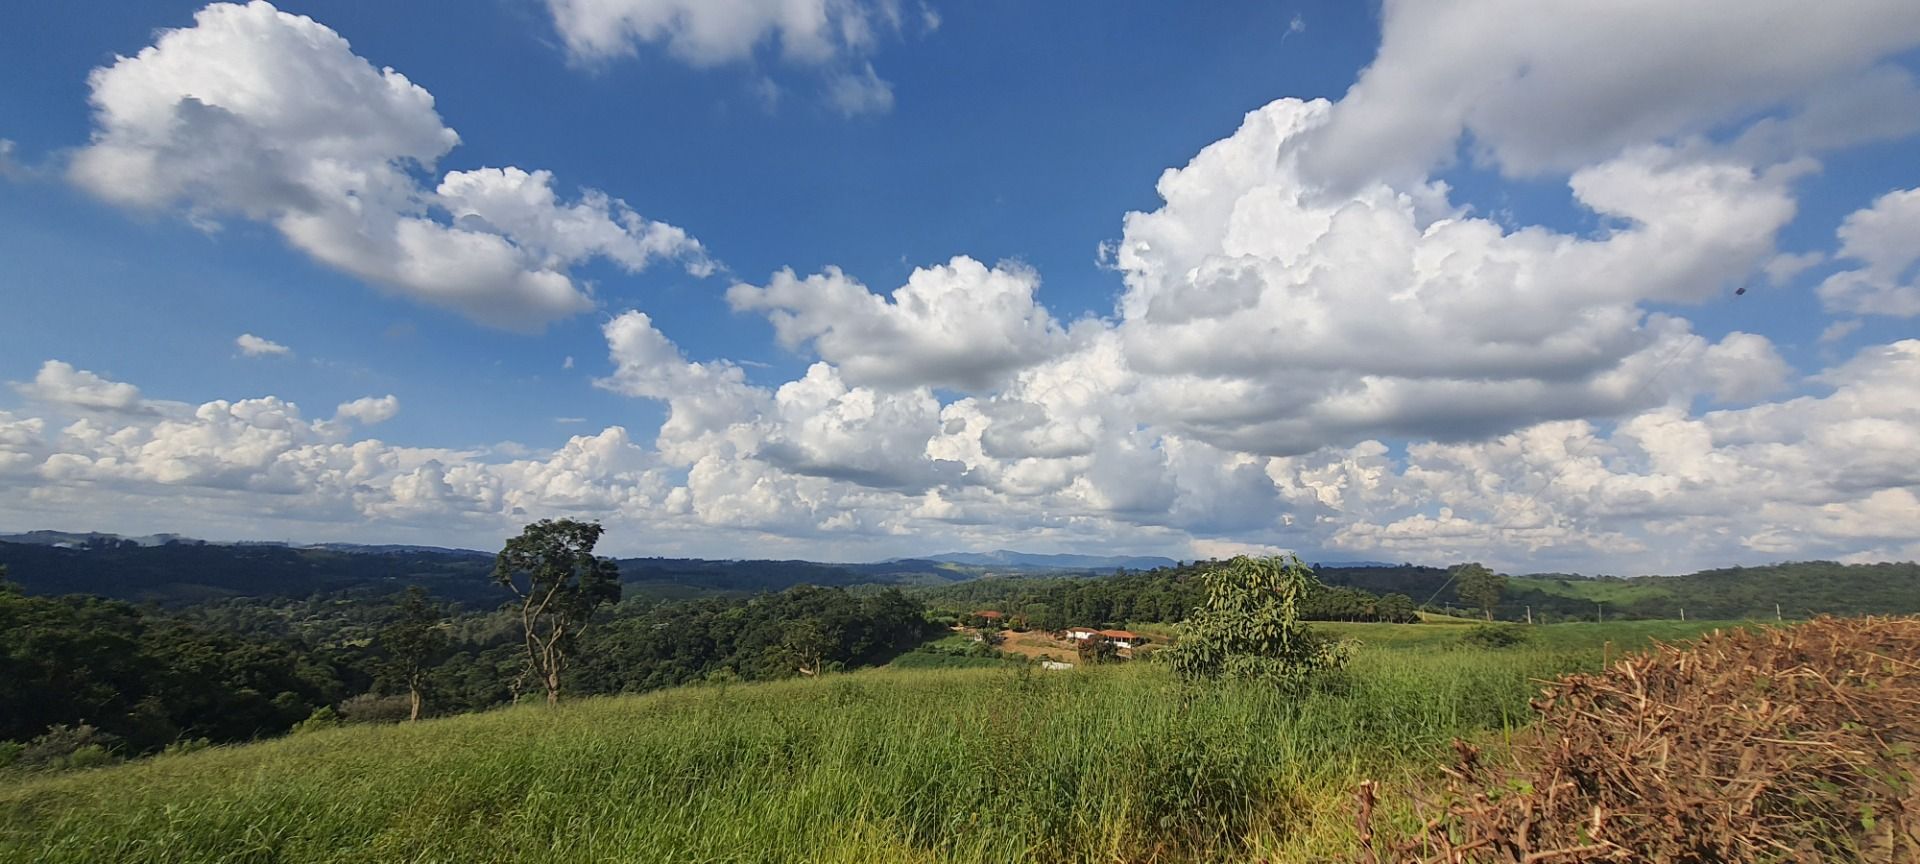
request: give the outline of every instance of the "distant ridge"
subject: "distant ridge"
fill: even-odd
[[[1105,571],[1121,569],[1149,569],[1174,566],[1178,562],[1169,558],[1154,556],[1107,556],[1029,553],[1003,549],[984,553],[958,552],[921,556],[916,559],[892,559],[896,561],[911,560],[924,560],[968,566],[1039,571]]]
[[[118,542],[127,541],[143,547],[161,546],[173,542],[193,544],[204,542],[181,535],[168,533],[129,537],[103,532],[74,532],[51,530],[35,530],[16,534],[0,534],[0,542],[6,542],[33,545],[79,547],[94,543]]]

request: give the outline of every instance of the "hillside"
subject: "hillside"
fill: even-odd
[[[494,558],[491,553],[423,547],[294,547],[276,544],[216,544],[180,541],[146,545],[108,535],[63,535],[63,539],[92,537],[78,545],[0,542],[0,565],[8,568],[9,578],[33,594],[93,594],[118,599],[175,606],[233,597],[300,598],[331,592],[383,597],[417,584],[441,598],[489,609],[511,596],[488,580]],[[629,597],[774,591],[801,584],[828,586],[941,584],[978,575],[967,568],[919,559],[873,564],[826,564],[803,561],[630,558],[617,561]]]
[[[1215,860],[1228,855],[1288,860],[1352,849],[1350,790],[1360,778],[1425,773],[1443,757],[1451,737],[1519,722],[1538,677],[1598,666],[1602,645],[1697,632],[1666,624],[1546,627],[1531,649],[1466,648],[1454,626],[1337,625],[1336,632],[1366,641],[1344,685],[1294,701],[1254,687],[1184,691],[1161,666],[1145,664],[1058,674],[990,670],[876,671],[758,685],[713,686],[509,709],[405,725],[357,726],[56,776],[0,779],[0,859],[42,862],[172,862],[759,861],[1081,862]]]

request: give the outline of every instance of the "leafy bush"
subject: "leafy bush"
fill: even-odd
[[[25,746],[19,742],[3,741],[0,745],[0,769],[9,768],[16,764]]]
[[[1182,680],[1239,679],[1262,681],[1290,691],[1303,689],[1323,674],[1343,667],[1350,653],[1348,645],[1313,632],[1302,620],[1301,605],[1318,582],[1296,556],[1255,558],[1239,556],[1206,573],[1207,600],[1189,617],[1185,636],[1165,652]]]
[[[342,725],[341,719],[338,713],[330,706],[323,706],[314,710],[310,716],[292,727],[290,733],[296,735],[305,734],[338,727]]]
[[[1463,644],[1487,648],[1506,648],[1520,645],[1528,641],[1530,634],[1521,626],[1509,624],[1478,624],[1469,629],[1462,639]]]
[[[76,726],[57,724],[19,749],[13,764],[29,770],[62,770],[70,768],[94,767],[117,761],[113,753],[120,740],[117,736],[105,733],[93,726],[83,723]]]
[[[189,739],[181,739],[167,745],[162,752],[166,755],[182,755],[208,749],[213,746],[211,740],[204,737]]]
[[[408,720],[410,715],[410,701],[406,695],[381,696],[371,693],[366,693],[348,699],[341,703],[337,711],[340,721],[347,723],[395,723]]]

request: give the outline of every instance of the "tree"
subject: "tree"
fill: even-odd
[[[1175,672],[1184,680],[1231,678],[1265,681],[1288,690],[1298,689],[1322,673],[1341,667],[1347,658],[1347,646],[1321,636],[1302,623],[1300,606],[1318,581],[1296,556],[1253,558],[1239,556],[1202,574],[1208,592],[1203,603],[1190,615],[1186,634],[1166,652]]]
[[[814,677],[823,671],[824,659],[834,646],[832,641],[823,630],[819,621],[815,619],[803,619],[788,626],[778,649],[779,654],[803,676]]]
[[[449,643],[447,635],[441,628],[441,611],[432,604],[425,590],[416,585],[409,588],[396,607],[397,619],[377,633],[376,642],[386,653],[385,674],[408,689],[409,701],[409,722],[417,720],[421,716],[426,680]]]
[[[1413,600],[1405,594],[1397,593],[1389,593],[1379,598],[1376,604],[1376,620],[1384,622],[1399,623],[1412,623],[1420,620],[1417,613],[1417,608]]]
[[[1507,584],[1507,576],[1492,571],[1478,563],[1459,564],[1452,568],[1452,574],[1457,582],[1457,595],[1464,601],[1481,609],[1487,620],[1492,620],[1492,611],[1499,602]]]
[[[617,566],[612,560],[594,556],[593,550],[604,529],[598,523],[544,519],[527,526],[520,535],[509,540],[496,558],[492,579],[513,591],[520,600],[520,616],[527,658],[526,672],[535,675],[545,689],[549,704],[557,703],[561,689],[561,676],[573,654],[578,637],[587,628],[597,607],[618,601],[621,591]]]

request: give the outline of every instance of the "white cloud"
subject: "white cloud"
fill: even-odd
[[[885,114],[893,108],[894,96],[891,84],[879,78],[869,62],[857,70],[836,74],[828,80],[827,91],[830,104],[843,115],[849,117],[864,114]]]
[[[1876,199],[1871,206],[1849,215],[1837,232],[1841,244],[1839,257],[1860,262],[1863,266],[1833,274],[1818,287],[1820,297],[1828,311],[1906,317],[1920,316],[1920,277],[1913,272],[1920,259],[1920,244],[1914,241],[1920,234],[1920,188],[1892,191]]]
[[[1818,338],[1818,342],[1823,345],[1831,345],[1842,341],[1862,327],[1864,322],[1859,318],[1836,321],[1824,328]]]
[[[95,129],[91,143],[74,155],[69,172],[73,181],[106,201],[143,210],[181,206],[202,226],[230,214],[273,224],[291,244],[319,261],[410,299],[451,309],[488,325],[526,330],[592,308],[591,296],[566,270],[587,257],[606,256],[632,272],[661,257],[682,259],[696,275],[711,269],[699,245],[674,226],[648,221],[602,193],[586,189],[578,202],[562,203],[552,194],[550,174],[510,168],[448,173],[437,193],[420,188],[413,172],[432,168],[460,139],[440,121],[431,94],[395,70],[377,68],[353,53],[346,40],[320,23],[255,2],[245,6],[214,4],[198,12],[190,28],[163,31],[153,45],[90,74]]]
[[[902,31],[905,19],[899,0],[546,0],[556,28],[570,55],[577,61],[597,62],[634,54],[643,43],[663,46],[670,55],[698,68],[753,61],[762,48],[771,48],[788,64],[826,70],[828,103],[845,115],[887,112],[893,105],[892,89],[863,58],[873,52],[882,37]],[[756,92],[770,108],[778,99],[779,88],[763,75],[755,84]],[[922,6],[921,23],[927,33],[938,27],[938,16]]]
[[[381,397],[364,397],[339,405],[336,410],[334,421],[351,420],[365,426],[376,425],[390,419],[399,413],[400,405],[398,398],[391,394]]]
[[[235,339],[235,343],[244,355],[251,357],[274,356],[287,356],[293,352],[290,348],[281,344],[250,333],[244,333]]]
[[[1049,356],[1065,346],[1066,332],[1035,299],[1039,276],[1024,265],[1003,263],[990,269],[974,259],[959,255],[943,266],[916,269],[905,284],[889,297],[875,294],[836,268],[802,279],[788,269],[776,273],[764,288],[738,283],[726,295],[735,310],[766,311],[782,344],[792,349],[808,344],[821,358],[838,366],[849,381],[877,386],[927,385],[973,390],[989,387],[1008,373]]]
[[[120,412],[139,411],[143,405],[139,388],[132,384],[112,381],[90,371],[77,369],[64,361],[48,360],[41,367],[31,383],[14,382],[13,388],[25,397],[36,401],[76,407]]]
[[[1332,105],[1281,100],[1249,114],[1239,131],[1160,179],[1161,209],[1129,215],[1114,260],[1126,281],[1118,330],[1140,381],[1141,416],[1225,448],[1282,455],[1372,435],[1457,438],[1496,433],[1542,419],[1617,414],[1690,394],[1702,386],[1687,322],[1646,312],[1643,303],[1702,303],[1755,272],[1774,256],[1773,235],[1795,215],[1784,172],[1763,172],[1725,159],[1702,159],[1668,148],[1642,148],[1575,172],[1569,182],[1576,200],[1619,224],[1595,236],[1561,234],[1536,225],[1512,231],[1452,208],[1443,185],[1367,186],[1349,196],[1330,195],[1300,175],[1300,148],[1330,120]]]
[[[1399,1],[1382,10],[1382,46],[1307,153],[1308,175],[1349,187],[1382,176],[1394,181],[1412,180],[1451,160],[1463,135],[1487,158],[1512,175],[1576,169],[1645,143],[1706,132],[1762,112],[1820,116],[1823,140],[1791,140],[1800,145],[1848,143],[1885,130],[1885,103],[1858,104],[1850,95],[1864,89],[1885,90],[1900,70],[1879,64],[1920,41],[1920,7],[1905,0],[1872,0],[1822,7],[1816,15],[1794,0],[1705,0],[1678,5],[1655,0],[1622,0],[1569,7],[1518,0]]]
[[[21,164],[15,157],[16,143],[10,139],[0,138],[0,179],[13,180],[19,180],[31,176],[33,172]]]
[[[384,400],[313,423],[275,396],[188,406],[141,401],[139,390],[61,365],[25,386],[34,414],[0,414],[0,474],[41,478],[19,510],[80,513],[158,489],[194,504],[168,510],[313,525],[375,525],[488,536],[545,513],[589,513],[645,551],[854,559],[966,546],[1210,554],[1273,549],[1439,563],[1472,558],[1507,566],[1640,573],[1773,558],[1919,555],[1920,340],[1868,346],[1818,374],[1801,374],[1763,334],[1698,327],[1683,316],[1763,277],[1779,290],[1828,257],[1855,263],[1820,288],[1831,311],[1900,315],[1914,265],[1912,191],[1890,193],[1844,222],[1837,252],[1781,253],[1775,239],[1797,214],[1794,190],[1821,151],[1907,128],[1868,109],[1905,106],[1913,81],[1885,58],[1920,41],[1914,13],[1880,0],[1830,15],[1729,14],[1721,1],[1659,17],[1671,25],[1649,35],[1644,0],[1549,15],[1515,0],[1464,0],[1450,4],[1388,3],[1381,56],[1342,102],[1276,100],[1159,181],[1160,207],[1128,215],[1102,261],[1124,284],[1111,315],[1062,325],[1040,302],[1031,269],[956,257],[879,294],[834,267],[804,278],[789,270],[727,292],[732,309],[767,315],[781,344],[811,361],[798,381],[755,383],[739,361],[691,358],[645,312],[624,312],[602,326],[613,370],[597,387],[665,404],[667,417],[651,442],[617,425],[549,449],[499,445],[482,452],[398,447],[362,437]],[[505,251],[513,273],[554,276],[554,297],[585,296],[563,271],[590,256],[634,266],[673,255],[697,270],[705,259],[690,241],[597,192],[562,201],[545,172],[498,169],[448,172],[431,194],[407,177],[447,152],[437,116],[411,134],[369,134],[336,144],[351,157],[295,149],[272,157],[401,179],[356,186],[431,237],[483,238],[447,260],[487,268],[487,247]],[[828,75],[863,68],[872,33],[787,25],[769,10],[826,9],[828,20],[883,6],[585,1],[554,6],[590,25],[575,52],[609,57],[650,41],[697,63],[734,62],[769,44]],[[1478,217],[1432,174],[1465,140],[1505,173],[1565,182],[1583,231]],[[258,219],[331,212],[298,202],[332,187],[272,165],[247,175],[171,173],[159,179],[165,200],[255,217],[244,202],[280,202]],[[354,80],[393,88],[392,75],[366,70]],[[248,118],[237,133],[280,127]],[[1442,51],[1475,39],[1484,52]]]
[[[825,0],[547,0],[559,33],[574,56],[589,59],[633,54],[639,43],[663,43],[673,55],[696,65],[713,65],[750,59],[756,47],[766,42],[777,42],[784,57],[797,62],[816,63],[828,61],[842,52],[863,50],[872,43],[880,17],[872,3]]]

